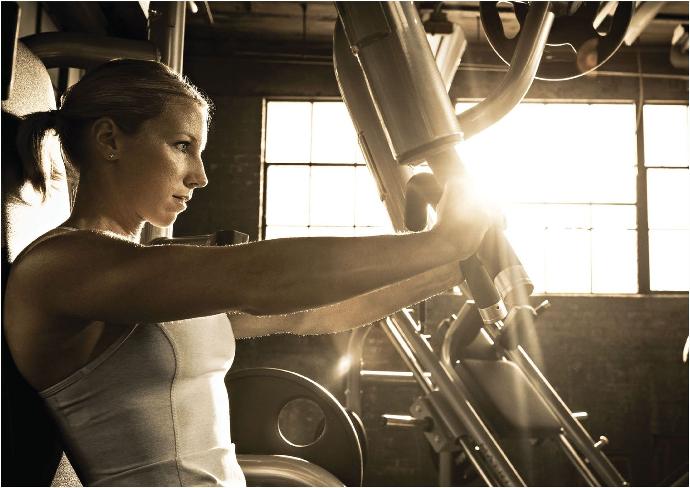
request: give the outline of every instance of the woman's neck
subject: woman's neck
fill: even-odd
[[[87,178],[80,178],[80,180],[73,208],[70,216],[62,225],[80,229],[88,229],[115,233],[132,241],[138,242],[145,222],[139,218],[132,218],[122,207],[104,185],[96,185]]]

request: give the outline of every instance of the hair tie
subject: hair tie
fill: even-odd
[[[59,110],[48,110],[50,111],[37,112],[30,114],[26,119],[32,119],[36,121],[36,125],[45,129],[56,128],[58,124]]]

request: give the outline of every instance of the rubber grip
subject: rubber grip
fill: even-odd
[[[495,287],[492,280],[484,267],[475,254],[460,263],[461,268],[476,304],[479,309],[483,309],[493,306],[501,300],[500,294]]]

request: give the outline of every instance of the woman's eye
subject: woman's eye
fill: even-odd
[[[175,142],[175,147],[179,150],[185,152],[188,150],[191,144],[190,142],[186,141],[181,141],[176,143]]]

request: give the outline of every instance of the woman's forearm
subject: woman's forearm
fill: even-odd
[[[344,331],[379,320],[407,306],[421,301],[449,289],[463,281],[459,265],[455,262],[433,269],[399,282],[351,298],[341,302],[291,314],[260,316],[239,313],[230,315],[234,333],[237,338],[255,337],[279,333],[312,334],[335,333]]]
[[[406,279],[455,260],[453,249],[429,231],[401,236],[375,236],[363,238],[340,238],[334,237],[281,239],[265,241],[245,246],[238,246],[233,251],[239,254],[236,261],[243,264],[239,285],[244,293],[242,311],[260,315],[289,313],[336,303]]]

